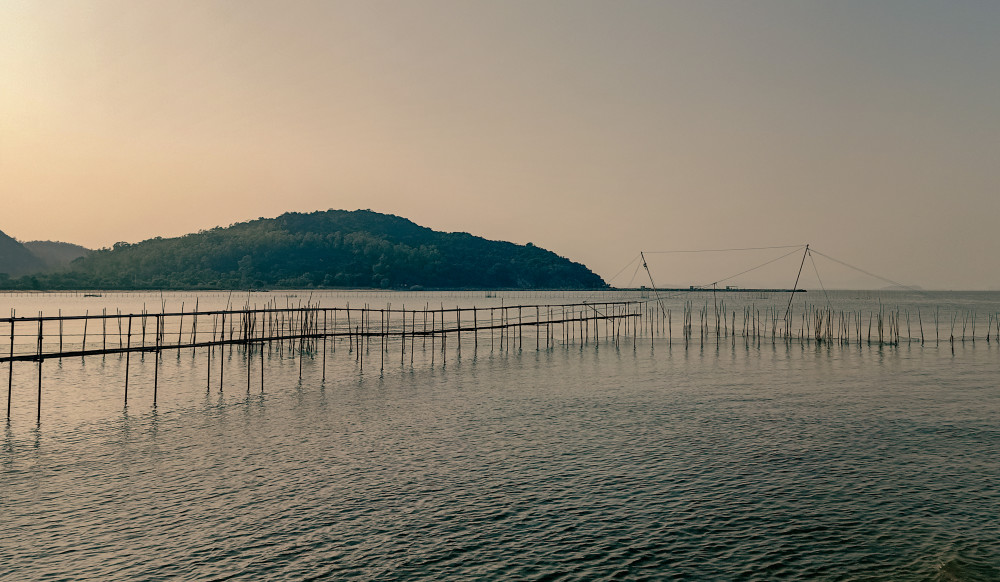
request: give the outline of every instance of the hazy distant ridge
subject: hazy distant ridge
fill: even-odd
[[[522,245],[485,239],[466,233],[444,233],[423,227],[401,217],[365,210],[353,211],[331,210],[311,213],[287,213],[275,218],[264,218],[169,239],[156,238],[133,244],[117,242],[113,248],[97,250],[73,262],[69,270],[38,277],[37,284],[44,288],[192,288],[335,287],[407,289],[412,288],[516,288],[589,289],[606,287],[604,280],[586,267],[531,244]]]
[[[45,263],[20,242],[0,231],[0,274],[4,273],[10,276],[14,277],[39,271],[45,267]]]
[[[92,251],[82,246],[70,243],[54,241],[28,241],[22,245],[43,262],[45,266],[50,268],[67,266],[75,259],[85,256]]]

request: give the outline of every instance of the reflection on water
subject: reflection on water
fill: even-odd
[[[1000,456],[1000,390],[996,384],[1000,347],[994,342],[892,346],[742,343],[686,347],[647,341],[618,348],[606,343],[509,352],[469,350],[434,364],[419,346],[415,363],[396,361],[382,373],[361,372],[345,348],[330,357],[324,383],[318,358],[302,361],[274,353],[268,355],[264,390],[246,388],[246,371],[237,349],[228,360],[224,389],[206,381],[204,354],[187,352],[163,357],[157,408],[152,407],[150,366],[136,366],[127,409],[122,405],[122,363],[116,356],[53,364],[42,425],[34,427],[30,378],[15,384],[15,403],[28,399],[3,429],[0,458],[0,579],[31,580],[580,579],[1000,580]]]

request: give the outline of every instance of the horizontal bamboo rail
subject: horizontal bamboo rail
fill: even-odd
[[[174,312],[106,313],[97,314],[17,317],[0,318],[0,325],[9,325],[9,343],[0,362],[8,364],[7,416],[10,420],[15,362],[37,362],[37,423],[41,422],[43,362],[56,358],[125,355],[124,402],[128,402],[130,354],[135,353],[154,353],[153,406],[157,401],[160,357],[163,351],[204,348],[207,358],[207,382],[210,390],[212,379],[212,361],[215,347],[242,346],[246,361],[248,393],[251,386],[252,363],[255,350],[260,354],[260,385],[264,389],[264,346],[299,355],[299,374],[301,379],[303,355],[322,352],[324,381],[326,376],[327,340],[347,339],[361,370],[374,339],[379,342],[380,368],[384,368],[390,340],[399,338],[401,362],[405,360],[408,339],[412,363],[416,339],[421,337],[423,350],[429,337],[431,341],[431,363],[439,342],[443,362],[449,337],[454,337],[460,354],[463,335],[471,334],[474,347],[479,345],[480,335],[488,332],[491,349],[498,338],[501,349],[523,349],[524,329],[535,330],[534,348],[541,349],[541,329],[545,329],[545,349],[560,343],[581,343],[600,340],[600,324],[605,324],[605,338],[617,342],[632,333],[634,345],[637,322],[643,319],[645,302],[618,301],[612,302],[545,305],[540,304],[488,307],[420,309],[360,307],[329,308],[312,305],[280,308],[276,307],[185,311]],[[218,377],[220,392],[224,384],[225,358],[219,358]],[[88,335],[91,321],[99,330]],[[59,328],[46,335],[46,326]],[[199,320],[204,323],[199,339]],[[18,327],[31,333],[17,333]]]
[[[187,349],[229,345],[244,345],[296,340],[319,340],[324,338],[419,337],[486,332],[498,330],[572,324],[589,321],[613,321],[623,318],[640,318],[645,302],[621,301],[596,303],[539,304],[492,307],[399,309],[366,306],[329,308],[316,306],[252,308],[191,311],[87,314],[83,315],[19,316],[0,318],[0,326],[10,326],[8,352],[0,355],[0,363]],[[197,342],[199,318],[211,323],[210,338]],[[88,334],[88,322],[99,322],[101,330]],[[45,334],[45,324],[58,325],[58,331]],[[67,323],[83,324],[81,329],[66,331]],[[141,322],[141,332],[127,331],[136,321]],[[17,338],[37,338],[39,343],[17,342]],[[69,340],[81,342],[78,348],[67,347]],[[412,327],[412,320],[420,321],[421,328]],[[132,346],[133,337],[141,338],[141,343]],[[424,322],[429,318],[434,322],[430,328]],[[17,327],[31,332],[17,334]],[[351,326],[364,321],[364,327]],[[512,320],[511,313],[521,314]]]
[[[312,304],[278,307],[273,300],[264,308],[195,310],[148,312],[65,315],[0,317],[0,364],[8,364],[7,416],[10,420],[15,363],[37,363],[37,418],[41,418],[43,362],[54,358],[125,355],[125,398],[128,402],[130,354],[154,354],[153,402],[156,406],[161,353],[186,349],[207,354],[207,384],[212,387],[214,351],[223,346],[239,346],[246,359],[247,388],[249,392],[253,356],[260,353],[260,386],[264,388],[264,351],[275,348],[282,354],[298,355],[301,379],[303,355],[322,356],[325,381],[328,342],[347,341],[349,352],[363,371],[375,343],[379,368],[384,369],[391,343],[395,342],[400,364],[430,342],[430,364],[439,352],[442,364],[448,356],[449,340],[460,355],[463,338],[477,350],[480,342],[489,341],[490,350],[523,350],[527,331],[529,348],[539,350],[561,345],[613,342],[616,346],[629,337],[635,350],[637,340],[662,338],[672,347],[676,314],[683,345],[732,342],[760,344],[763,340],[824,344],[896,346],[903,342],[925,342],[925,324],[933,327],[933,343],[940,343],[942,322],[946,327],[946,341],[977,341],[977,314],[973,311],[941,313],[939,309],[924,313],[917,309],[912,319],[909,312],[879,304],[877,310],[853,311],[805,305],[795,312],[779,304],[743,304],[737,311],[714,295],[701,306],[687,299],[677,314],[663,304],[659,296],[645,300],[471,307],[405,308],[363,306],[327,307]],[[987,313],[985,341],[1000,340],[1000,313]],[[217,358],[219,391],[224,384],[225,358]]]

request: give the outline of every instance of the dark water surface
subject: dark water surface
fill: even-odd
[[[360,372],[343,345],[331,356],[325,383],[313,359],[298,380],[298,360],[268,356],[266,391],[240,389],[241,360],[233,354],[232,386],[207,391],[199,356],[164,357],[159,407],[152,409],[142,378],[127,411],[121,408],[114,360],[62,364],[54,378],[76,378],[81,366],[93,373],[72,394],[96,411],[79,417],[67,413],[70,394],[52,393],[53,419],[36,428],[16,414],[0,441],[0,580],[659,580],[1000,580],[1000,348],[995,341],[889,347],[737,342],[703,347],[647,340],[635,346],[603,344],[501,353],[484,348],[450,355],[445,365],[396,361],[383,372]]]

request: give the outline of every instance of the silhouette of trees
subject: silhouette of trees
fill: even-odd
[[[30,284],[49,289],[88,288],[123,289],[295,288],[324,287],[405,289],[410,288],[538,288],[571,289],[604,288],[605,281],[585,267],[530,243],[525,245],[488,240],[465,233],[443,233],[419,226],[404,218],[368,211],[329,211],[309,213],[290,213],[271,219],[261,219],[168,239],[156,238],[133,244],[121,242],[74,261],[66,271],[36,276],[36,280],[12,279],[0,283],[10,289]]]

